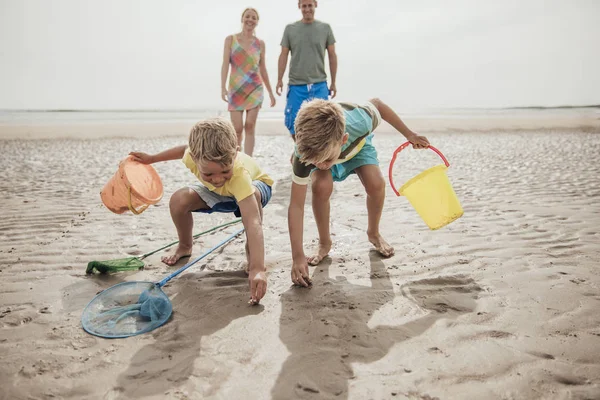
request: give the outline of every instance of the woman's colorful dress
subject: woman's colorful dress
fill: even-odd
[[[260,40],[254,37],[250,49],[246,49],[238,42],[237,35],[233,35],[230,57],[231,70],[230,75],[228,97],[229,102],[228,111],[240,111],[252,109],[261,106],[264,98],[263,84],[259,69],[259,65],[261,54]]]

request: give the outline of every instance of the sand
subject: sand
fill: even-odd
[[[261,122],[255,157],[276,180],[273,199],[265,209],[264,224],[269,290],[259,307],[248,306],[247,280],[239,266],[244,257],[244,241],[238,238],[165,286],[175,310],[169,323],[151,333],[126,339],[108,340],[89,335],[80,326],[81,311],[97,292],[123,281],[141,280],[158,281],[175,269],[159,262],[164,251],[147,258],[145,271],[86,277],[86,262],[142,254],[177,238],[169,216],[168,199],[176,189],[194,180],[178,161],[155,165],[165,185],[165,198],[139,216],[111,214],[100,202],[99,190],[116,170],[119,160],[132,150],[156,151],[185,142],[187,126],[94,125],[0,126],[1,141],[0,304],[0,381],[1,399],[483,399],[600,399],[600,177],[600,138],[597,119],[588,123],[524,121],[512,125],[492,122],[466,121],[424,132],[450,160],[449,176],[464,208],[464,216],[438,231],[430,231],[404,198],[397,198],[388,187],[381,232],[396,249],[396,256],[382,260],[366,240],[365,194],[356,176],[335,187],[331,205],[334,246],[329,257],[311,271],[314,287],[305,289],[291,287],[287,210],[291,143],[280,122]],[[408,150],[401,155],[395,175],[398,184],[438,161],[433,152]],[[403,141],[382,129],[375,138],[384,175],[393,149]],[[233,219],[229,214],[196,215],[196,232]],[[230,228],[195,241],[194,257],[235,230]],[[315,248],[317,234],[310,205],[307,201],[305,248]]]
[[[482,110],[467,110],[434,114],[416,113],[403,116],[403,120],[415,131],[431,133],[476,132],[484,133],[515,132],[535,132],[552,130],[584,132],[600,132],[600,107],[595,107],[539,110],[535,109],[499,109],[488,113]],[[135,119],[114,121],[112,118],[124,117],[116,113],[99,113],[94,120],[79,121],[76,113],[59,113],[60,118],[53,118],[51,113],[33,113],[32,120],[27,120],[21,115],[17,118],[10,118],[10,113],[0,119],[0,139],[48,139],[65,138],[88,139],[111,138],[130,138],[134,137],[153,138],[178,137],[185,136],[196,119],[190,119],[190,113],[175,114],[167,113],[172,119],[160,119],[161,113],[149,114],[153,117],[146,120]],[[280,120],[258,118],[257,131],[259,135],[282,135],[287,131]],[[384,121],[378,129],[378,133],[391,133],[396,131]]]

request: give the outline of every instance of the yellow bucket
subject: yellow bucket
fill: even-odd
[[[429,148],[437,153],[444,160],[445,165],[438,165],[427,169],[411,179],[401,186],[399,191],[395,188],[392,177],[392,172],[394,163],[399,152],[408,146],[411,142],[407,142],[402,145],[394,152],[389,168],[389,180],[393,190],[398,196],[402,195],[406,197],[417,212],[430,229],[435,230],[440,228],[448,224],[462,216],[464,212],[446,173],[449,163],[440,151],[431,146]]]

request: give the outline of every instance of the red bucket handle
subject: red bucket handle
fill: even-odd
[[[392,188],[394,192],[397,196],[401,195],[397,190],[393,182],[393,175],[392,177],[393,166],[396,160],[398,153],[410,145],[410,141],[407,141],[398,147],[394,152],[391,160],[389,165],[388,176],[389,181]],[[439,150],[434,147],[430,145],[428,148],[438,154],[444,162],[447,168],[449,167],[449,163],[443,154]]]

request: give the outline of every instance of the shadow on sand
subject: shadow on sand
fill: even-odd
[[[227,326],[235,319],[259,313],[263,310],[262,306],[251,306],[247,305],[248,289],[248,279],[242,270],[233,272],[215,272],[207,274],[187,274],[178,279],[177,283],[167,286],[165,291],[171,299],[173,307],[173,316],[165,325],[150,333],[156,341],[143,347],[132,357],[129,367],[118,377],[117,386],[112,389],[123,398],[140,398],[159,395],[179,386],[191,377],[196,359],[201,357],[200,350],[202,337],[211,335]]]
[[[330,278],[329,271],[331,260],[327,259],[317,267],[313,278],[314,286],[310,289],[292,288],[282,295],[282,312],[280,322],[280,338],[291,353],[285,362],[271,393],[273,399],[344,399],[348,397],[349,380],[354,377],[351,363],[372,363],[384,357],[393,345],[422,334],[439,318],[452,318],[474,310],[477,293],[481,290],[472,279],[462,276],[443,277],[412,282],[402,287],[402,295],[429,311],[423,316],[402,325],[369,327],[368,323],[373,313],[387,303],[391,303],[396,295],[384,264],[376,253],[372,252],[370,257],[371,287],[349,283],[344,277]]]

